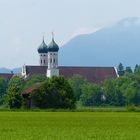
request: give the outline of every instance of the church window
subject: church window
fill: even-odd
[[[54,62],[55,64],[55,60],[54,58]]]
[[[44,63],[45,65],[45,61],[44,59]]]
[[[42,58],[41,60],[41,65],[42,63]]]
[[[50,60],[50,63],[52,63],[52,57]]]

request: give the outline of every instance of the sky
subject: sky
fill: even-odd
[[[94,32],[101,28],[112,24],[124,18],[131,17],[140,17],[140,0],[0,0],[0,67],[5,67],[9,68],[20,67],[24,64],[31,65],[37,65],[39,61],[39,57],[37,51],[38,46],[41,45],[43,33],[44,35],[46,44],[49,44],[51,40],[51,32],[54,32],[56,42],[61,46],[71,39],[73,37],[80,34],[84,34]]]

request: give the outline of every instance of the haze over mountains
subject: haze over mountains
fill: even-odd
[[[0,73],[21,73],[21,68],[20,67],[18,68],[11,69],[5,68],[0,68]]]
[[[117,66],[121,62],[126,66],[130,66],[134,67],[137,62],[139,65],[140,61],[140,18],[134,17],[130,18],[128,18],[124,19],[113,25],[109,27],[103,28],[94,33],[82,35],[80,35],[72,39],[61,48],[59,52],[60,56],[59,59],[60,65],[82,66]]]
[[[126,18],[111,26],[103,28],[94,33],[81,35],[77,36],[72,39],[67,43],[60,48],[59,55],[59,65],[70,66],[119,66],[117,65],[121,62],[126,66],[130,66],[134,68],[135,64],[140,64],[140,18],[136,17],[132,17],[130,18]],[[5,68],[0,68],[0,73],[5,73],[3,72],[9,73],[12,71],[15,73],[17,73],[21,72],[21,68],[17,68],[13,69],[13,70]]]

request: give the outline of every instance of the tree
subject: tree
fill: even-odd
[[[125,72],[132,73],[133,72],[131,68],[132,67],[126,67],[126,68]]]
[[[69,82],[70,84],[73,89],[75,97],[77,101],[79,100],[82,93],[83,92],[81,92],[83,85],[87,83],[87,80],[83,78],[79,75],[76,75],[71,78],[69,78]]]
[[[119,76],[125,75],[124,74],[124,67],[121,62],[118,67],[118,72]]]
[[[126,105],[129,105],[131,104],[138,105],[140,104],[140,91],[139,93],[140,89],[140,76],[136,74],[130,74],[128,73],[126,74],[122,77],[120,77],[124,79],[122,85],[121,83],[120,89],[124,95],[125,97],[126,103],[125,101]]]
[[[134,69],[134,73],[135,72],[138,70],[139,66],[137,63]]]
[[[10,80],[8,85],[7,94],[5,100],[9,107],[12,108],[20,108],[22,104],[22,99],[21,92],[23,88],[24,84],[24,80],[21,78],[17,76],[16,76],[11,79]]]
[[[3,104],[3,98],[6,93],[6,91],[8,84],[8,80],[2,77],[0,77],[0,105]]]
[[[140,85],[135,81],[133,81],[133,83],[132,81],[126,89],[125,92],[126,100],[126,104],[129,105],[133,104],[134,105],[140,105]]]
[[[43,83],[38,90],[34,91],[31,95],[31,99],[32,98],[34,102],[36,107],[43,108],[74,108],[75,106],[75,99],[72,87],[70,85],[67,80],[63,77],[59,76],[60,77],[55,77],[50,78],[47,82]]]
[[[134,71],[135,74],[140,75],[140,66],[138,65],[136,65]]]
[[[82,89],[82,93],[80,97],[80,102],[81,100],[82,105],[89,106],[97,105],[96,106],[103,104],[101,103],[103,103],[102,98],[102,96],[103,94],[101,89],[98,85],[90,83],[87,83],[83,85]]]
[[[24,87],[24,89],[26,89],[36,83],[39,83],[47,81],[47,77],[43,75],[34,75],[26,79]]]
[[[123,95],[120,89],[120,84],[119,86],[120,82],[119,84],[118,79],[108,79],[104,81],[103,86],[103,92],[106,98],[106,99],[105,103],[109,105],[121,106],[125,104],[125,100]]]
[[[118,78],[117,82],[119,83],[117,83],[120,90],[125,99],[125,105],[131,105],[131,104],[135,105],[139,105],[140,103],[140,91],[139,93],[140,89],[140,75],[133,73],[126,73],[125,75],[119,78]]]

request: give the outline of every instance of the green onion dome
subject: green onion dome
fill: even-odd
[[[48,45],[48,52],[58,52],[59,50],[59,46],[55,43],[54,38],[52,38],[52,42]]]
[[[48,46],[46,44],[45,45],[44,38],[42,43],[38,48],[38,53],[48,53]]]

